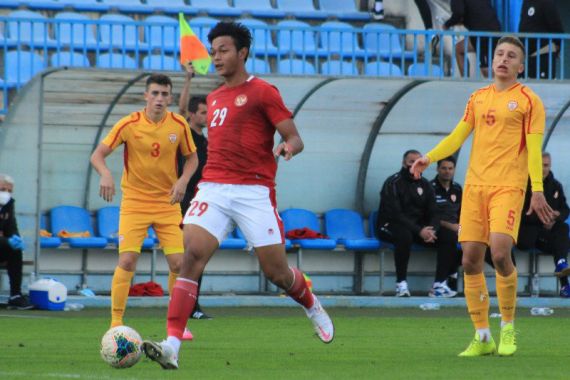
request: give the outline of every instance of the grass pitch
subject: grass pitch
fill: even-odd
[[[144,358],[132,368],[120,370],[107,366],[99,356],[99,342],[109,324],[108,309],[96,309],[73,312],[12,311],[0,310],[0,379],[244,379],[446,379],[450,378],[473,379],[568,379],[566,364],[568,360],[568,321],[570,310],[557,310],[551,317],[531,317],[528,309],[519,309],[516,323],[519,351],[512,357],[457,358],[457,354],[467,346],[474,333],[465,310],[456,308],[427,311],[416,309],[329,309],[335,323],[336,333],[334,342],[326,346],[313,335],[311,325],[300,308],[247,308],[207,309],[216,319],[207,321],[190,321],[190,327],[195,337],[194,341],[182,345],[179,371],[164,371],[155,363]],[[126,322],[146,339],[162,340],[165,330],[165,309],[146,309],[132,308],[127,310]],[[492,331],[498,344],[498,319],[492,319]]]

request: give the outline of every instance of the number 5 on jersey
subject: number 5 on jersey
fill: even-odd
[[[213,117],[211,122],[210,125],[211,128],[218,126],[222,126],[226,118],[227,114],[227,107],[226,107],[219,109],[215,109],[213,112]]]

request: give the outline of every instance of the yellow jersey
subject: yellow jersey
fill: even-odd
[[[181,116],[172,112],[166,112],[164,118],[156,123],[150,120],[144,110],[132,113],[118,121],[102,142],[113,150],[124,143],[124,168],[121,182],[122,196],[121,207],[127,207],[136,209],[147,210],[149,206],[155,206],[161,208],[170,207],[170,192],[178,177],[177,156],[179,150],[182,155],[187,156],[196,151],[189,127],[185,119]]]
[[[526,134],[543,134],[545,127],[545,111],[541,99],[529,88],[518,82],[506,90],[498,92],[493,85],[482,88],[472,94],[466,106],[463,121],[470,125],[474,132],[473,140],[468,170],[466,176],[465,184],[476,185],[516,187],[522,189],[526,189],[528,178],[528,155],[526,145]]]

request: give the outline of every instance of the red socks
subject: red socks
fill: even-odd
[[[168,310],[167,319],[167,335],[181,339],[188,320],[196,302],[198,289],[198,283],[191,280],[179,277],[175,282]]]
[[[294,276],[294,280],[292,285],[286,292],[292,299],[303,306],[308,309],[313,306],[314,302],[313,294],[308,287],[302,272],[296,268],[290,268]]]

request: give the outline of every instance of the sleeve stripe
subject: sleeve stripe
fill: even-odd
[[[127,121],[123,125],[118,128],[117,132],[114,137],[111,143],[110,147],[113,148],[115,145],[116,141],[118,138],[122,130],[130,124],[133,123],[138,122],[140,119],[140,113],[138,112],[135,114],[137,115],[136,119]]]

